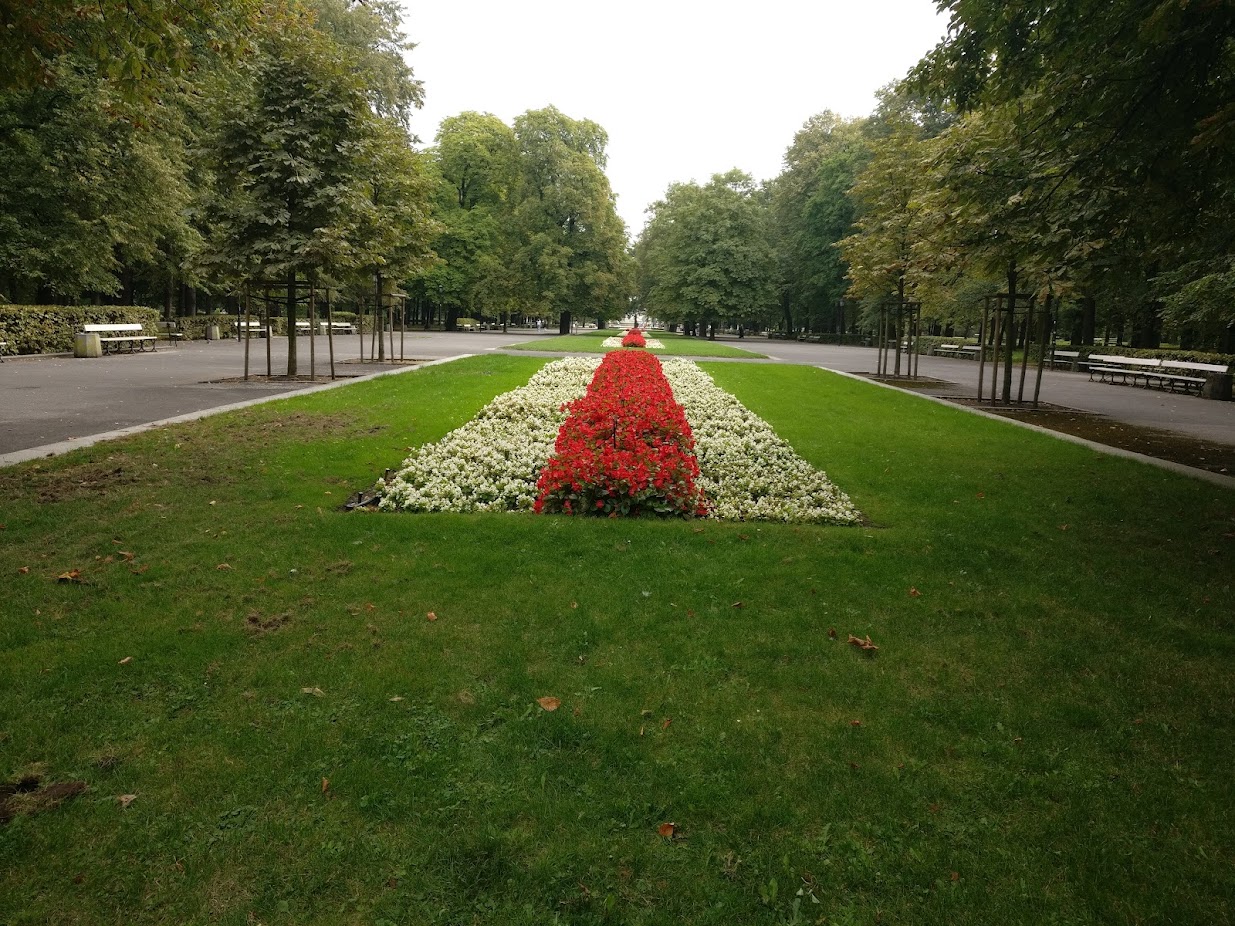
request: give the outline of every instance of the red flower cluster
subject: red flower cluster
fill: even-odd
[[[646,348],[646,342],[642,331],[637,327],[630,328],[623,338],[621,344],[624,347]]]
[[[540,474],[535,511],[616,516],[649,513],[661,514],[706,515],[706,499],[694,483],[699,474],[691,430],[654,354],[635,351],[613,351],[604,356],[585,395],[566,406],[569,413],[559,432],[553,455]]]

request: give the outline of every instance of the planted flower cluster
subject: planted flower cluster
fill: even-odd
[[[665,362],[663,370],[692,427],[701,477],[698,484],[710,499],[715,517],[726,519],[824,523],[843,525],[858,524],[862,516],[845,493],[802,457],[765,422],[728,393],[716,386],[710,377],[692,361],[672,360]]]
[[[551,451],[560,426],[565,419],[564,405],[584,393],[597,365],[596,358],[568,358],[548,364],[524,386],[496,397],[466,424],[436,442],[417,448],[389,482],[379,481],[380,509],[388,510],[473,512],[485,511],[532,510],[537,497],[537,479]]]
[[[555,487],[540,509],[611,514],[646,512],[701,513],[706,502],[708,516],[727,519],[856,524],[861,516],[848,497],[774,433],[773,428],[716,385],[692,360],[669,360],[662,367],[656,357],[634,350],[611,353],[601,374],[597,358],[570,358],[549,363],[524,386],[495,398],[468,424],[411,454],[395,477],[379,485],[382,510],[463,512],[533,510],[552,483]],[[568,411],[574,414],[590,382],[607,397],[585,407],[579,421],[564,431]],[[556,444],[576,449],[576,439],[592,449],[549,463]],[[646,447],[642,453],[633,453],[635,421],[643,423]],[[631,387],[619,382],[629,375]]]
[[[622,336],[612,336],[605,338],[602,342],[602,346],[606,348],[631,347],[642,347],[652,350],[664,350],[664,342],[654,338],[649,338],[638,328],[632,329]],[[632,332],[638,332],[638,339],[643,343],[626,343],[631,337]]]
[[[634,350],[608,353],[598,367],[586,394],[569,405],[567,417],[558,435],[554,453],[541,472],[536,511],[617,516],[649,513],[695,515],[707,514],[706,499],[695,484],[700,472],[694,454],[691,429],[655,356]]]

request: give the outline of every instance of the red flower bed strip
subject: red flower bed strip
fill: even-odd
[[[613,351],[605,355],[584,396],[567,405],[568,415],[556,439],[555,452],[540,474],[536,511],[615,516],[649,514],[706,515],[706,500],[694,483],[699,473],[690,428],[655,355],[634,351]]]

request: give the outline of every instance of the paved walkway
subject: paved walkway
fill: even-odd
[[[43,455],[120,430],[310,388],[309,383],[222,383],[243,373],[243,345],[235,341],[162,344],[157,352],[85,360],[62,356],[9,358],[0,367],[0,466]],[[1089,382],[1086,374],[1044,372],[1041,401],[1101,414],[1126,423],[1162,429],[1222,443],[1235,444],[1235,402],[1219,402],[1149,390]],[[403,345],[405,358],[431,360],[494,351],[551,336],[550,332],[408,333]],[[875,350],[752,338],[728,343],[761,352],[778,361],[814,365],[849,373],[873,373],[877,363]],[[920,374],[954,384],[939,391],[954,395],[976,395],[977,362],[959,359],[921,357]],[[400,365],[357,364],[359,337],[336,337],[337,372],[346,377],[407,368]],[[251,370],[265,372],[265,340],[251,341]],[[286,339],[274,338],[271,344],[275,374],[285,369]],[[300,372],[309,372],[308,344],[299,341]],[[323,341],[316,364],[318,373],[328,372]]]

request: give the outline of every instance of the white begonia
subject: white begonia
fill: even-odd
[[[710,377],[691,360],[667,360],[661,365],[692,429],[700,472],[698,483],[714,504],[714,516],[722,519],[825,523],[847,525],[859,523],[861,514],[847,496],[821,472],[798,455],[788,443],[776,435],[772,427],[740,403],[735,397],[717,387]]]
[[[565,358],[546,365],[522,387],[497,396],[470,421],[439,440],[416,449],[389,482],[379,481],[380,509],[387,510],[475,512],[486,511],[531,510],[535,502],[537,480],[550,455],[565,414],[560,407],[584,394],[599,362],[598,357]]]

